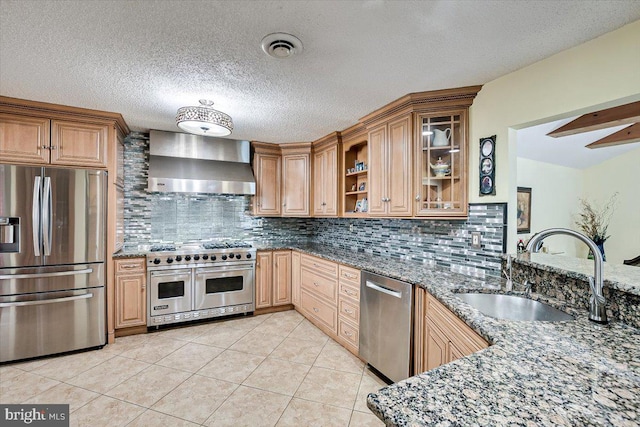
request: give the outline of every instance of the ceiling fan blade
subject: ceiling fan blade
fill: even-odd
[[[553,131],[549,132],[547,135],[553,137],[560,137],[622,125],[640,122],[640,100],[632,103],[606,109],[583,115]]]
[[[591,149],[607,147],[636,142],[640,142],[640,123],[636,123],[619,131],[600,139],[586,146],[586,147]]]

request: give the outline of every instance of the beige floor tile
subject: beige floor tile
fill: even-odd
[[[377,391],[381,388],[386,386],[387,384],[379,378],[368,369],[364,369],[361,381],[359,386],[358,393],[354,407],[354,410],[363,412],[367,413],[369,410],[366,404],[367,395]]]
[[[230,347],[230,349],[263,356],[267,356],[284,340],[284,336],[275,335],[259,332],[256,328],[254,330],[248,333],[238,341]]]
[[[101,396],[70,414],[70,426],[75,427],[105,427],[122,426],[126,425],[146,410],[142,407],[105,396]]]
[[[379,427],[385,425],[379,418],[372,413],[364,413],[356,411],[353,411],[349,425],[349,427]]]
[[[159,365],[187,371],[194,373],[220,354],[224,350],[216,347],[200,344],[190,342],[167,356],[156,363]]]
[[[220,427],[271,427],[275,425],[291,399],[289,396],[243,386],[239,386],[233,393],[213,414],[205,423],[205,425]]]
[[[146,340],[142,345],[120,353],[120,356],[138,360],[148,363],[154,363],[167,356],[183,346],[188,342],[185,341],[158,337]]]
[[[33,370],[32,373],[40,375],[60,381],[65,381],[80,374],[85,371],[100,364],[109,359],[115,357],[115,354],[101,350],[94,350],[83,352],[59,357],[44,365]]]
[[[197,372],[200,375],[240,384],[260,365],[265,358],[261,356],[254,355],[247,353],[230,350],[227,349]]]
[[[299,427],[303,426],[314,427],[345,427],[349,425],[351,415],[351,411],[346,409],[332,406],[320,403],[293,398],[285,410],[276,426],[281,427]]]
[[[0,366],[0,384],[5,381],[7,381],[16,376],[23,374],[25,371],[22,370],[8,365],[6,366]]]
[[[313,341],[317,343],[325,344],[329,340],[328,336],[310,322],[305,319],[289,334],[288,338],[293,338]]]
[[[244,336],[248,331],[225,326],[216,325],[205,333],[194,339],[193,342],[201,344],[213,346],[224,349],[228,348]]]
[[[100,394],[78,387],[63,383],[61,383],[53,387],[24,402],[24,403],[39,404],[70,404],[69,409],[71,413],[100,396]]]
[[[165,414],[154,411],[149,409],[129,424],[127,424],[127,427],[194,427],[200,425],[188,421]]]
[[[49,356],[51,357],[46,357],[34,360],[23,362],[19,362],[8,365],[9,366],[25,371],[29,372],[46,364],[57,359],[60,356]]]
[[[21,403],[59,384],[59,381],[47,378],[28,372],[24,372],[0,384],[0,402],[15,404]]]
[[[169,339],[176,339],[186,341],[192,341],[201,335],[211,330],[211,324],[206,323],[196,325],[175,327],[168,329],[157,331],[150,333],[151,336],[156,336]]]
[[[317,367],[312,367],[296,392],[295,397],[346,408],[350,410],[353,408],[361,378],[361,375]]]
[[[313,365],[315,366],[348,372],[362,374],[364,367],[364,363],[347,350],[331,339],[324,347]]]
[[[193,375],[176,388],[153,405],[152,409],[170,415],[200,424],[204,422],[224,401],[239,385],[215,379],[197,375]]]
[[[115,342],[104,347],[104,351],[105,350],[119,354],[123,352],[128,351],[143,345],[150,338],[151,334],[139,334],[135,335],[120,337],[115,338]]]
[[[293,310],[283,312],[273,313],[271,317],[256,327],[254,331],[268,334],[281,336],[285,337],[291,333],[301,322],[303,318],[300,314]]]
[[[291,338],[287,338],[268,356],[271,358],[275,358],[287,360],[293,362],[309,365],[313,365],[317,357],[323,348],[324,344],[311,341]]]
[[[280,393],[292,396],[303,380],[309,370],[310,366],[290,362],[283,360],[266,358],[262,363],[244,382],[243,385],[254,387],[264,390]]]
[[[156,365],[153,365],[143,371],[126,380],[105,394],[109,396],[147,407],[151,406],[188,378],[191,374],[187,372],[168,368]]]
[[[116,356],[111,359],[80,374],[66,381],[71,384],[103,394],[128,379],[152,365],[144,362],[119,356]]]
[[[239,317],[223,321],[222,323],[233,328],[240,329],[248,331],[252,330],[259,325],[271,317],[271,314],[262,314],[264,315],[251,316]]]

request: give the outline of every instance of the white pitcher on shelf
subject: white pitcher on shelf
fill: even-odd
[[[449,141],[451,136],[451,128],[447,128],[443,131],[438,129],[434,129],[434,136],[432,144],[433,147],[440,147],[449,145]]]

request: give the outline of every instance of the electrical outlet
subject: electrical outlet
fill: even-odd
[[[349,231],[352,232],[354,231],[354,226],[355,225],[351,224],[349,226]]]
[[[259,227],[263,227],[263,221],[262,219],[258,219],[257,222],[257,226]]]
[[[480,248],[481,246],[481,233],[479,232],[472,232],[471,235],[472,237],[471,242],[471,246],[475,248]]]

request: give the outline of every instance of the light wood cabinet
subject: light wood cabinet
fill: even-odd
[[[128,259],[115,259],[115,328],[118,329],[137,326],[146,326],[146,283],[145,258],[132,258]]]
[[[257,309],[271,307],[272,305],[273,271],[273,255],[271,251],[258,251],[256,257],[256,270],[255,285],[256,289],[255,308]]]
[[[108,137],[108,127],[103,125],[97,125],[67,121],[53,120],[51,124],[51,143],[50,147],[51,157],[51,164],[102,168],[106,167],[107,157],[107,146],[106,141]]]
[[[300,306],[300,296],[301,274],[301,254],[296,251],[292,251],[291,258],[291,287],[292,303],[296,308]]]
[[[340,264],[339,269],[338,315],[338,341],[346,348],[354,354],[358,356],[359,342],[360,295],[360,271]]]
[[[368,139],[369,161],[369,197],[369,213],[373,216],[412,216],[412,159],[411,116],[407,115],[398,119],[387,122],[372,129],[369,133]]]
[[[254,200],[254,213],[258,216],[281,216],[281,158],[280,154],[258,153],[257,151],[254,158],[254,169],[256,181],[256,194]]]
[[[283,251],[273,251],[273,306],[292,304],[292,268],[292,255],[290,250]]]
[[[338,279],[338,264],[320,258],[305,254],[301,255],[301,308],[304,315],[326,333],[333,338],[337,338],[337,301]]]
[[[282,211],[282,216],[309,216],[310,212],[310,199],[309,195],[311,174],[310,169],[310,151],[305,153],[296,153],[286,154],[288,150],[283,147],[282,164],[282,192],[283,196]]]
[[[342,204],[342,208],[341,212],[343,217],[364,217],[368,216],[369,197],[369,185],[368,181],[369,167],[367,132],[365,127],[360,125],[356,125],[342,132],[342,157],[340,175],[343,177],[341,186]],[[366,209],[363,209],[364,201],[366,201]]]
[[[337,216],[339,211],[338,186],[339,178],[338,174],[339,154],[339,144],[340,138],[339,133],[335,132],[313,143],[314,150],[313,163],[313,216]]]
[[[414,372],[417,374],[437,367],[473,353],[487,347],[488,343],[446,307],[422,288],[416,288],[415,293],[414,358]]]
[[[0,161],[10,163],[48,164],[49,160],[50,132],[50,120],[45,118],[31,117],[10,114],[0,113]]]

